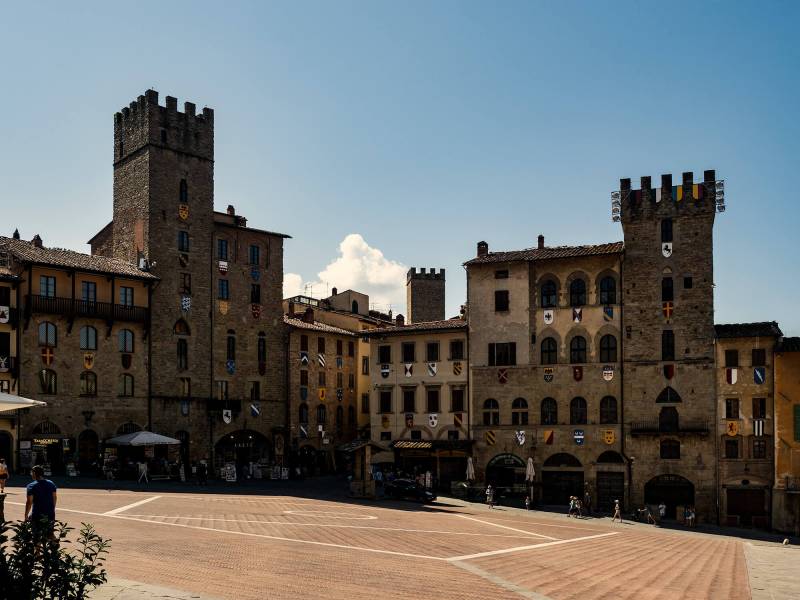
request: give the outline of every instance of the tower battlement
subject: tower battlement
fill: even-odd
[[[620,189],[612,193],[612,220],[617,221],[627,221],[644,218],[663,218],[669,216],[686,216],[721,212],[725,211],[724,196],[724,182],[716,180],[715,170],[705,170],[702,182],[694,183],[694,172],[684,172],[680,183],[674,185],[672,174],[662,174],[660,186],[654,186],[650,176],[641,176],[639,189],[632,189],[631,178],[620,179]]]
[[[137,152],[146,145],[158,146],[200,158],[213,161],[213,146],[214,110],[205,106],[198,115],[194,103],[184,101],[183,112],[179,112],[177,97],[165,96],[165,106],[159,105],[159,93],[151,88],[114,115],[114,160],[115,164]]]
[[[407,271],[407,281],[424,279],[427,280],[445,280],[445,269],[439,269],[438,274],[436,268],[429,268],[426,272],[426,268],[420,268],[418,273],[417,268],[413,267]]]

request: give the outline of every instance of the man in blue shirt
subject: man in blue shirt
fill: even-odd
[[[53,482],[44,478],[44,468],[38,465],[32,468],[31,475],[34,481],[27,485],[27,496],[25,512],[25,518],[36,524],[41,524],[43,519],[47,519],[50,525],[55,521],[55,511],[57,500],[57,488]]]

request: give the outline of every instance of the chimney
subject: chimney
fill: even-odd
[[[404,317],[402,314],[398,314],[395,319],[397,328],[398,327],[400,327],[404,326]]]
[[[541,233],[539,236],[538,234],[538,239],[537,248],[540,249],[544,249],[545,247],[545,239],[544,237]]]
[[[227,214],[231,216],[234,216],[235,214],[235,209],[233,205],[228,205],[227,210]]]
[[[484,241],[477,242],[477,256],[482,257],[487,256],[489,251],[488,243]]]
[[[288,309],[287,313],[289,317],[294,317],[295,313],[295,304],[293,301],[289,301],[288,304]]]
[[[39,234],[36,234],[31,241],[31,242],[34,247],[41,248],[43,247],[43,244],[42,239]]]
[[[306,308],[302,317],[303,322],[308,323],[314,323],[314,311],[311,307],[307,307],[309,308]]]
[[[335,287],[333,287],[332,290],[332,296],[336,296],[338,293],[338,289]]]
[[[20,235],[18,229],[15,229],[13,233],[13,239],[18,240],[20,240]]]

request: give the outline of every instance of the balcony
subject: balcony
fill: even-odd
[[[67,298],[31,295],[28,297],[30,310],[34,313],[64,315],[71,317],[80,317],[102,319],[109,321],[126,321],[143,323],[147,321],[149,309],[145,307],[129,306],[105,302],[74,300]]]
[[[708,435],[710,431],[710,426],[708,421],[701,420],[681,419],[676,423],[663,423],[657,418],[643,419],[632,421],[629,423],[631,435],[694,434]]]

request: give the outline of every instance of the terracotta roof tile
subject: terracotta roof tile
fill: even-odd
[[[435,321],[427,321],[407,324],[402,326],[394,326],[380,327],[367,331],[361,332],[366,336],[374,336],[381,337],[387,335],[401,335],[411,333],[433,331],[440,331],[466,329],[467,325],[466,321],[460,318]]]
[[[737,338],[760,337],[781,337],[782,333],[777,322],[771,322],[744,323],[738,324],[715,324],[716,338]]]
[[[294,328],[308,330],[352,336],[356,336],[357,332],[347,330],[316,321],[313,323],[306,322],[299,318],[294,318],[284,314],[284,323]]]
[[[800,352],[800,337],[787,337],[780,340],[776,348],[776,351],[783,352]]]
[[[596,245],[570,246],[561,246],[538,248],[531,248],[513,251],[491,252],[484,256],[476,257],[464,263],[466,265],[471,265],[503,262],[532,261],[558,259],[585,256],[616,254],[623,252],[624,248],[624,243],[620,241]]]

